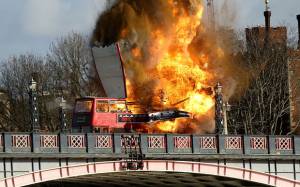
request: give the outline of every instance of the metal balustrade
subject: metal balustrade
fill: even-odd
[[[40,147],[43,148],[58,148],[58,135],[40,135]]]
[[[67,142],[68,148],[84,148],[86,147],[85,136],[86,135],[67,135],[67,140],[68,140]]]
[[[110,135],[97,135],[95,136],[96,142],[95,148],[112,148],[113,144],[112,146],[112,136]]]
[[[12,135],[12,147],[17,148],[30,148],[31,146],[30,135],[23,134],[20,134],[16,135]]]
[[[165,141],[165,137],[163,136],[148,136],[147,138],[148,148],[153,149],[164,149],[166,148]]]
[[[267,137],[250,137],[250,149],[255,150],[266,150],[268,148],[267,143]]]
[[[3,136],[4,135],[0,134],[0,148],[3,148]]]
[[[292,138],[290,137],[276,137],[275,140],[275,144],[276,150],[291,150],[293,149],[293,145]]]
[[[242,137],[234,136],[235,137],[231,136],[227,136],[229,137],[225,137],[225,149],[230,150],[241,150],[242,148]]]
[[[123,137],[120,141],[121,141],[121,146],[123,149],[131,147],[134,147],[139,148],[139,137],[135,135],[132,138],[131,135],[126,135],[124,136]],[[122,137],[122,135],[120,136]]]
[[[175,134],[121,134],[79,133],[73,134],[69,133],[51,134],[29,133],[0,133],[0,152],[5,153],[42,153],[49,154],[53,153],[72,154],[76,153],[93,154],[114,154],[116,155],[124,153],[124,149],[127,145],[124,141],[124,137],[134,135],[135,139],[133,140],[137,147],[140,145],[144,154],[165,154],[174,153],[178,154],[191,153],[192,155],[211,154],[230,155],[234,154],[239,155],[300,155],[300,136],[263,136],[213,135],[197,135]],[[139,139],[142,142],[138,143]]]
[[[201,137],[199,138],[200,142],[200,149],[217,149],[217,144],[216,137],[211,137],[213,136],[207,137],[203,136],[205,137]]]

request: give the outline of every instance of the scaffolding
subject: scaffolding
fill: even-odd
[[[140,136],[128,135],[122,135],[121,138],[122,146],[124,154],[126,155],[123,161],[122,168],[122,169],[127,170],[142,170],[144,166],[143,159],[144,159],[144,155],[142,153],[141,145],[141,141]]]

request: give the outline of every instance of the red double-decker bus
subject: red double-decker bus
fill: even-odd
[[[118,45],[114,45],[106,48],[96,47],[92,47],[92,52],[96,69],[107,97],[102,98],[96,97],[88,97],[77,99],[75,105],[73,113],[72,128],[73,132],[127,132],[131,131],[148,132],[148,128],[146,128],[151,122],[163,120],[173,120],[180,117],[190,117],[187,112],[172,109],[161,111],[153,111],[149,113],[139,114],[133,114],[128,108],[128,103],[126,103],[126,90],[122,59],[120,55],[120,51]]]
[[[78,132],[116,132],[129,131],[132,129],[131,124],[118,120],[119,114],[130,114],[127,107],[125,99],[105,98],[87,97],[85,98],[81,98],[76,100],[75,108],[74,109],[72,127],[73,125],[73,131]]]
[[[125,79],[122,60],[120,54],[119,45],[112,45],[108,47],[99,47],[95,46],[91,48],[94,61],[94,64],[103,88],[107,97],[103,98],[95,97],[88,97],[77,99],[75,103],[75,107],[73,112],[72,129],[73,132],[111,132],[126,131],[142,129],[142,123],[136,123],[134,127],[130,121],[133,118],[125,118],[132,113],[128,110],[126,100],[126,92]]]

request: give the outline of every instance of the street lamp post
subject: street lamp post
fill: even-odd
[[[228,135],[228,118],[227,111],[228,113],[231,109],[231,105],[227,102],[223,104],[224,119],[223,117],[224,121],[224,130],[223,134]]]
[[[29,100],[31,116],[31,126],[32,132],[38,132],[40,131],[39,116],[38,110],[37,93],[37,82],[32,78],[30,82],[29,83]]]
[[[66,106],[66,100],[64,100],[63,96],[61,99],[59,112],[60,122],[60,127],[62,132],[67,132],[68,130],[67,126],[66,113],[65,114]]]
[[[224,123],[223,102],[222,89],[222,85],[218,82],[215,88],[215,115],[216,133],[219,134],[223,134],[224,128]]]

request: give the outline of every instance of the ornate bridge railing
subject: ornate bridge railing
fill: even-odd
[[[222,154],[255,155],[296,155],[300,154],[300,136],[247,136],[229,135],[225,136],[211,135],[198,135],[176,134],[135,134],[135,138],[140,136],[141,141],[140,145],[144,154]],[[105,154],[122,154],[122,146],[124,146],[121,138],[123,134],[109,134],[87,133],[76,133],[56,134],[52,133],[47,134],[31,133],[0,133],[0,157],[1,153],[49,153],[64,154],[68,153]]]

